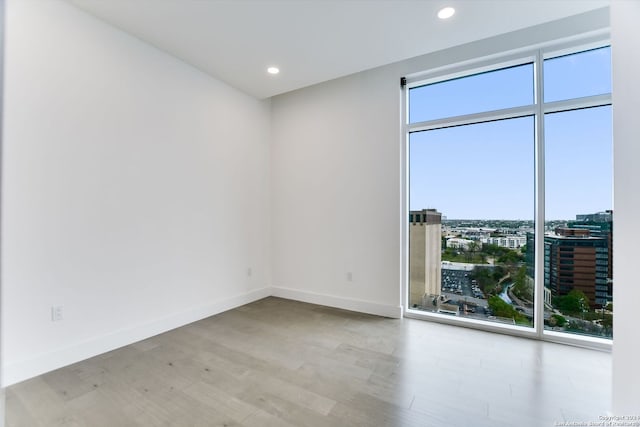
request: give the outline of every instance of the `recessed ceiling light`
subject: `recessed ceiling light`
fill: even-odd
[[[267,70],[268,73],[274,75],[279,73],[280,72],[279,68],[275,67],[269,67]]]
[[[455,14],[455,9],[452,7],[446,7],[439,10],[439,11],[437,15],[440,19],[447,19],[451,17]]]

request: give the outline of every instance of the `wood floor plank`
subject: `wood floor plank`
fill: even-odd
[[[475,426],[482,427],[543,427],[566,421],[597,421],[610,407],[611,354],[409,319],[389,319],[277,298],[267,298],[17,384],[7,389],[6,427],[101,426],[136,427],[145,426],[308,427],[364,426],[415,427]]]
[[[16,427],[40,427],[41,425],[27,407],[27,406],[23,404],[14,391],[7,391],[5,405],[12,409],[8,412],[7,410],[5,424]]]

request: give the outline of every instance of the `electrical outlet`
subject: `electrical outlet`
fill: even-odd
[[[247,268],[247,277],[251,277],[252,275],[252,268],[248,267],[250,268]]]
[[[347,272],[346,275],[346,280],[350,282],[354,281],[353,280],[353,276],[352,272]]]
[[[54,322],[63,320],[63,307],[61,306],[52,306],[51,309],[51,320]]]

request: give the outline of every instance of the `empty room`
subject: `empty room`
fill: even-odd
[[[638,101],[640,1],[624,0],[5,0],[0,1],[1,50],[0,333],[0,424],[10,427],[89,426],[552,426],[569,425],[640,426],[640,376],[637,365],[640,290],[633,267],[638,238]]]

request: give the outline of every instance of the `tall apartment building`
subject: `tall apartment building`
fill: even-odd
[[[581,290],[588,298],[592,306],[599,306],[604,303],[607,298],[607,279],[608,271],[606,258],[608,249],[606,239],[590,236],[589,230],[565,228],[557,228],[555,234],[545,235],[545,255],[544,264],[545,284],[551,291],[553,295],[565,295],[573,289]]]
[[[441,214],[434,209],[424,209],[420,211],[411,211],[409,217],[409,300],[410,306],[422,305],[424,300],[428,300],[433,296],[440,295],[441,291]]]
[[[590,214],[576,215],[576,220],[568,223],[568,228],[584,229],[589,230],[591,236],[605,238],[608,243],[607,259],[608,265],[608,278],[611,286],[613,274],[613,265],[612,261],[613,253],[612,249],[613,231],[613,210],[607,210],[607,211]],[[609,291],[609,301],[611,301],[612,292],[610,288]]]
[[[544,240],[544,283],[553,296],[565,295],[573,289],[581,290],[588,298],[592,307],[601,307],[612,300],[612,211],[607,211],[594,214],[577,215],[575,221],[569,221],[566,227],[557,227],[554,233],[546,233]],[[533,233],[528,233],[526,260],[529,275],[533,275],[533,266],[534,258],[533,254],[534,244]]]
[[[595,286],[595,305],[599,307],[604,305],[608,302],[612,302],[613,296],[612,288],[613,286],[613,265],[612,261],[613,257],[613,210],[606,211],[589,214],[576,215],[576,220],[568,223],[567,227],[573,229],[588,230],[591,237],[602,239],[606,241],[606,248],[598,247],[596,257],[596,266],[597,276]]]

